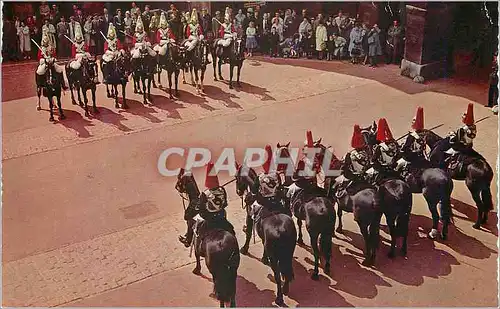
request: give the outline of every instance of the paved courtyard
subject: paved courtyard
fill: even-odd
[[[207,70],[204,96],[198,95],[192,85],[180,83],[180,98],[171,101],[164,90],[152,89],[154,106],[143,107],[141,95],[133,94],[131,83],[127,88],[129,110],[114,109],[114,102],[106,97],[103,85],[98,86],[97,103],[101,114],[87,119],[79,106],[72,105],[69,92],[62,97],[67,120],[49,124],[47,99],[42,99],[42,111],[36,111],[37,101],[33,76],[36,64],[3,65],[2,79],[3,185],[3,306],[217,306],[218,302],[209,296],[212,291],[210,275],[203,263],[203,277],[193,276],[194,259],[176,237],[185,231],[182,203],[174,187],[176,179],[161,176],[157,169],[158,156],[167,147],[209,147],[215,156],[225,147],[234,147],[240,159],[245,148],[290,141],[295,147],[303,144],[306,130],[312,130],[315,138],[321,137],[340,157],[349,151],[353,124],[367,125],[380,117],[386,117],[395,136],[406,134],[417,106],[424,106],[426,127],[445,124],[435,131],[442,135],[457,128],[468,103],[475,103],[475,119],[492,116],[479,124],[475,147],[496,170],[498,150],[498,118],[483,106],[487,99],[487,85],[471,83],[467,80],[445,79],[422,85],[400,76],[396,66],[383,66],[376,69],[353,66],[347,63],[255,58],[246,60],[241,77],[243,86],[230,91],[226,82],[213,82],[212,67]],[[389,236],[383,219],[382,243],[374,269],[361,266],[363,241],[351,213],[343,216],[345,233],[333,239],[332,275],[315,282],[309,276],[313,257],[308,248],[296,247],[294,266],[296,278],[285,301],[290,306],[326,306],[330,307],[373,306],[498,306],[497,259],[497,208],[491,213],[488,225],[479,231],[472,228],[477,210],[464,184],[456,181],[453,196],[454,223],[447,241],[431,241],[425,236],[432,224],[424,198],[415,194],[410,227],[408,258],[387,259]],[[242,256],[237,285],[237,305],[248,307],[270,306],[274,300],[275,286],[270,279],[271,270],[259,262],[263,245],[258,241],[250,247],[251,256]],[[228,219],[235,225],[240,246],[244,238],[241,230],[245,217],[233,183],[226,188],[229,195]],[[198,183],[203,186],[204,169],[193,171]],[[220,174],[222,183],[231,179],[225,174]],[[492,188],[496,204],[497,188],[495,184]],[[229,78],[227,65],[223,70],[224,77]]]

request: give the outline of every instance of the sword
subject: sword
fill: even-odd
[[[213,21],[214,20],[218,22],[222,27],[223,25],[217,18],[213,17],[212,20]]]
[[[44,57],[44,58],[48,58],[48,57],[43,50],[39,45],[37,42],[32,39],[31,40],[37,47],[42,53]]]
[[[484,117],[474,123],[475,124],[476,124],[487,119],[491,117],[492,116],[488,116]]]
[[[127,36],[128,36],[132,38],[135,38],[133,36],[121,30],[119,31],[121,32]]]
[[[427,130],[430,131],[431,131],[440,127],[444,125],[445,124],[442,124],[435,126]],[[402,139],[408,135],[410,134],[408,133],[405,134],[396,140],[397,141],[398,141]]]
[[[101,30],[100,33],[103,37],[108,43],[109,45],[109,40],[108,39],[102,32]]]
[[[65,37],[73,44],[75,44],[75,42],[71,40],[68,36],[64,35],[64,37]]]

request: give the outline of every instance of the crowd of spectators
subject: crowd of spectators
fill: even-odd
[[[328,61],[339,59],[349,59],[356,64],[369,64],[375,67],[384,55],[386,62],[400,64],[404,43],[404,29],[396,22],[388,29],[380,29],[377,24],[371,25],[360,20],[358,16],[352,17],[340,11],[335,15],[319,14],[312,16],[304,9],[299,16],[295,10],[289,9],[272,13],[252,8],[238,10],[232,17],[238,35],[246,39],[247,56],[251,57],[256,52],[273,57],[299,57],[316,58]],[[84,9],[75,4],[71,13],[65,16],[59,12],[57,3],[50,6],[45,2],[40,5],[38,14],[20,19],[16,16],[11,20],[4,17],[4,43],[3,56],[5,60],[23,60],[35,58],[38,50],[32,40],[40,42],[42,33],[47,31],[51,43],[56,50],[59,58],[70,57],[71,41],[74,37],[75,27],[79,24],[83,30],[85,41],[94,55],[103,54],[104,38],[101,33],[107,34],[108,23],[113,22],[120,40],[126,46],[130,44],[134,32],[136,20],[140,16],[152,41],[155,40],[161,10],[151,9],[149,5],[144,6],[144,11],[132,1],[129,8],[118,9],[112,14],[105,8],[99,13],[86,13]],[[216,35],[219,25],[204,9],[201,21],[204,31],[213,31]],[[179,28],[176,34],[181,36],[189,18],[189,12],[180,12]],[[218,11],[214,14],[215,20],[223,21],[222,13]],[[175,5],[170,7],[175,11]]]

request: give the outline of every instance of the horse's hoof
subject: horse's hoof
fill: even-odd
[[[125,109],[129,109],[129,106],[126,104],[122,104],[122,108]]]
[[[362,263],[362,265],[367,267],[371,266],[371,261],[370,263],[369,259],[365,259]]]
[[[315,281],[318,281],[319,279],[319,275],[318,273],[314,273],[311,275],[311,279]]]
[[[267,257],[263,257],[262,259],[261,257],[261,261],[264,265],[268,265],[269,267],[270,262],[269,264],[269,259]]]
[[[174,98],[174,96],[173,95],[169,95],[169,98],[173,100]]]
[[[300,237],[297,241],[297,244],[300,245],[304,245],[303,239],[301,238]]]
[[[343,234],[344,233],[342,228],[338,227],[335,231],[340,234]]]
[[[138,91],[134,89],[134,94],[137,94],[138,92]]]
[[[481,221],[481,224],[486,224],[488,220],[488,216],[486,215],[484,215]]]
[[[443,241],[447,240],[447,235],[442,233],[440,235],[441,240],[445,240]]]
[[[84,107],[84,103],[83,102],[79,102],[79,106],[82,107]]]
[[[107,98],[113,98],[113,97],[109,92],[107,95]],[[74,104],[76,105],[76,101]]]
[[[219,76],[219,80],[223,80],[225,79],[221,76]]]
[[[72,100],[72,104],[75,105],[77,105],[77,102],[74,100]],[[109,99],[109,94],[108,97]]]
[[[93,111],[95,114],[99,114],[101,112],[97,109],[99,108],[93,108]]]
[[[90,117],[90,115],[88,111],[85,112],[85,117]]]
[[[479,230],[480,228],[480,224],[476,223],[473,225],[473,228]]]
[[[278,298],[278,296],[275,300],[275,304],[280,307],[284,307],[286,306],[283,299],[282,298]]]
[[[50,117],[49,120],[50,122],[54,122],[55,121],[54,117]]]
[[[245,246],[241,248],[240,251],[241,254],[246,255],[248,254],[248,250],[249,248]]]
[[[229,89],[234,89],[233,85],[231,83],[229,86]]]
[[[183,81],[183,84],[187,84],[187,82],[185,81]]]
[[[407,250],[403,249],[401,250],[401,254],[403,257],[407,257]]]
[[[201,275],[201,269],[197,267],[191,272],[196,275]]]
[[[218,81],[217,77],[214,77],[214,81]]]
[[[39,106],[37,106],[37,111],[40,111],[41,109],[41,107]]]
[[[115,108],[120,108],[119,104],[117,103],[115,103]]]
[[[330,265],[326,264],[328,265],[325,265],[324,269],[324,273],[327,275],[330,275]]]

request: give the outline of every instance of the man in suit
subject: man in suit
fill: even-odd
[[[65,19],[63,15],[60,19],[60,21],[57,25],[56,30],[58,39],[58,43],[59,47],[57,51],[57,52],[59,58],[66,57],[68,56],[69,48],[69,43],[70,43],[65,36],[69,35],[69,26]]]
[[[76,21],[74,17],[75,16],[70,16],[70,21],[68,26],[69,30],[69,35],[70,39],[74,41],[75,35],[76,26],[77,27],[81,26],[81,24]]]

